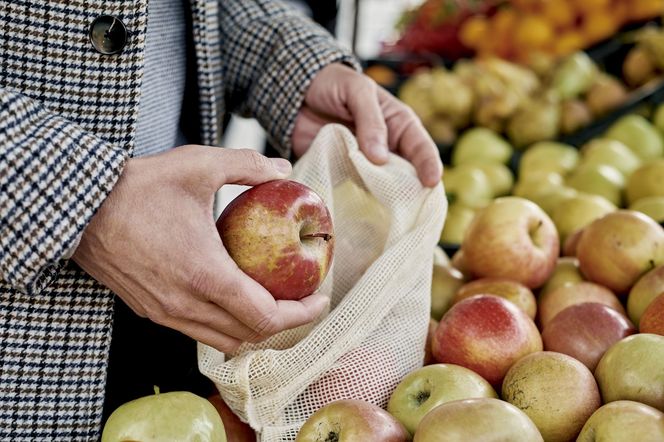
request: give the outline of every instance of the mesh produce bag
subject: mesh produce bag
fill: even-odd
[[[259,344],[243,344],[234,355],[226,355],[199,343],[199,365],[201,372],[214,381],[228,405],[257,431],[262,442],[292,441],[307,418],[322,406],[334,400],[352,398],[365,400],[384,407],[393,389],[406,374],[422,365],[429,316],[433,250],[441,230],[447,207],[442,184],[433,189],[422,188],[412,165],[392,154],[387,165],[378,167],[370,163],[360,151],[353,135],[342,125],[330,125],[321,130],[308,152],[295,165],[292,178],[311,187],[324,199],[333,217],[335,236],[335,252],[333,265],[319,292],[331,296],[330,308],[314,323],[281,333]]]

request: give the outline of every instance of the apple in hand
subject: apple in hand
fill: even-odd
[[[577,438],[577,442],[593,442],[597,441],[608,442],[623,442],[628,441],[651,442],[659,442],[664,440],[664,413],[650,406],[632,401],[622,400],[608,403],[596,410],[586,422]]]
[[[409,432],[413,434],[422,418],[435,407],[444,403],[456,400],[485,397],[490,398],[497,398],[497,394],[490,384],[475,372],[460,366],[452,364],[435,364],[423,367],[408,374],[399,384],[393,392],[388,403],[387,410],[403,424]]]
[[[484,209],[477,213],[467,232],[462,245],[470,272],[476,277],[498,277],[507,278],[521,283],[531,289],[541,286],[549,277],[553,271],[559,251],[559,238],[553,222],[536,204],[518,197],[503,197],[495,200]]]
[[[648,272],[639,279],[630,291],[627,300],[627,308],[628,316],[637,327],[640,327],[640,320],[645,311],[652,301],[662,292],[664,292],[664,265],[661,265]]]
[[[506,299],[512,302],[520,308],[533,320],[536,314],[536,300],[531,290],[518,282],[503,278],[481,278],[465,284],[458,289],[454,297],[454,303],[478,294],[488,294],[498,296]]]
[[[547,352],[532,353],[516,362],[507,373],[502,388],[502,398],[520,409],[536,424],[545,442],[563,442],[571,440],[578,434],[586,421],[601,404],[600,394],[594,376],[587,367],[572,357],[559,353]]]
[[[537,428],[525,413],[507,402],[492,398],[476,398],[447,402],[430,411],[422,420],[416,431],[413,442],[466,442],[471,441],[494,442],[542,442],[543,440]]]
[[[313,293],[322,283],[331,265],[334,246],[334,235],[331,215],[322,199],[309,187],[291,180],[275,180],[252,187],[241,194],[228,205],[217,220],[217,228],[225,248],[241,270],[258,282],[277,299],[298,300]]]
[[[432,342],[432,350],[435,360],[439,362],[460,365],[474,371],[495,386],[499,386],[509,367],[520,358],[530,353],[542,350],[542,343],[540,335],[533,321],[519,308],[511,302],[493,295],[477,295],[461,301],[453,306],[440,321]]]
[[[569,355],[581,362],[593,371],[603,355],[613,344],[627,336],[636,333],[636,329],[626,316],[603,304],[591,302],[572,305],[559,312],[545,327],[542,334],[544,349]]]
[[[576,304],[587,303],[601,303],[615,310],[621,314],[625,313],[622,305],[614,293],[602,286],[594,283],[584,281],[570,285],[566,285],[540,295],[539,304],[539,321],[542,329],[545,329],[558,313],[571,306]]]
[[[620,210],[609,214],[595,221],[585,228],[577,247],[577,254],[582,272],[587,279],[607,287],[619,294],[626,294],[642,275],[651,269],[664,262],[664,229],[649,217],[638,212],[624,210]]]
[[[337,400],[322,407],[307,419],[296,437],[295,442],[363,441],[405,442],[411,439],[403,425],[386,411],[371,403],[359,400]]]
[[[226,442],[226,434],[223,422],[214,406],[207,400],[192,393],[184,391],[161,393],[155,387],[155,395],[146,396],[126,403],[116,409],[109,418],[104,427],[101,442],[123,442],[127,441],[158,442],[166,440],[179,441],[213,441]]]
[[[646,309],[640,321],[639,331],[642,333],[650,333],[664,336],[664,291],[652,301]]]
[[[602,357],[595,370],[595,376],[599,385],[605,403],[622,399],[638,401],[664,412],[664,336],[643,333],[639,333],[625,338],[613,345]]]

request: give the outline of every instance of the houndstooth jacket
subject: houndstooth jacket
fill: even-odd
[[[148,0],[0,0],[0,440],[97,440],[99,435],[113,311],[113,294],[63,258],[114,185],[132,153],[142,75]],[[277,145],[287,152],[294,120],[308,82],[325,64],[352,59],[325,32],[274,0],[191,0],[193,38],[196,58],[201,143],[214,144],[218,138],[218,122],[223,112],[239,112],[257,117]],[[122,53],[104,56],[94,49],[89,38],[90,24],[101,15],[113,15],[126,24],[128,39]]]

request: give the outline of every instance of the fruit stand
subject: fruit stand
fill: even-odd
[[[427,317],[421,325],[420,364],[406,374],[384,380],[389,392],[351,395],[345,388],[367,381],[360,376],[351,380],[338,370],[374,357],[374,365],[389,371],[392,361],[373,347],[357,346],[330,363],[330,370],[297,394],[329,392],[336,383],[346,396],[333,401],[319,393],[315,412],[304,421],[294,441],[390,442],[485,441],[664,441],[664,33],[662,0],[428,0],[405,12],[397,25],[398,38],[384,43],[381,55],[362,61],[366,74],[411,107],[438,147],[444,166],[440,204],[447,209],[439,238],[434,254],[430,285],[426,266]],[[254,441],[253,431],[232,412],[245,398],[230,398],[230,409],[221,395],[211,399],[224,423],[228,441]],[[361,203],[371,216],[355,218],[362,235],[380,235],[384,245],[392,235],[378,229],[368,218],[393,214],[363,193]],[[338,203],[358,195],[360,187],[335,189],[326,200]],[[188,397],[163,397],[158,400],[182,400],[182,406],[214,412]],[[325,269],[316,269],[316,288],[327,272],[332,251],[325,248]],[[371,272],[385,250],[378,248],[373,260],[352,277]],[[331,227],[323,222],[325,233],[309,234],[309,239],[331,241]],[[236,242],[246,262],[259,252],[243,250],[244,231]],[[119,410],[115,425],[141,404]],[[359,242],[345,246],[359,254],[368,253]],[[335,236],[337,247],[345,239]]]

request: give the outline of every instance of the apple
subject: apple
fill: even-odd
[[[640,198],[635,201],[629,206],[629,210],[638,211],[647,215],[660,224],[664,222],[664,196],[651,196]]]
[[[562,286],[571,285],[584,280],[579,268],[578,259],[572,256],[567,256],[558,258],[553,274],[551,276],[540,290],[540,297],[546,293],[554,290]]]
[[[551,192],[562,187],[563,185],[563,178],[559,173],[553,172],[546,173],[535,175],[528,175],[524,177],[520,177],[513,190],[513,195],[531,200],[536,199],[539,195]]]
[[[454,297],[453,303],[457,303],[464,299],[480,294],[488,294],[498,296],[506,299],[512,302],[524,311],[531,319],[535,319],[536,309],[536,301],[532,291],[522,284],[505,278],[481,278],[465,284],[458,289]]]
[[[309,187],[291,180],[275,180],[255,186],[242,193],[227,206],[217,221],[217,228],[225,248],[241,270],[258,282],[277,299],[298,300],[313,293],[322,283],[330,268],[333,256],[334,238],[332,218],[323,200]]]
[[[584,165],[577,168],[566,180],[566,185],[581,192],[602,196],[615,205],[620,207],[622,200],[622,192],[625,185],[625,180],[621,172],[613,166],[602,164],[597,165]]]
[[[155,387],[155,394],[137,399],[126,403],[117,408],[111,415],[104,426],[101,442],[148,441],[156,442],[166,440],[181,441],[190,441],[194,440],[227,442],[223,421],[214,406],[206,399],[186,391],[180,391],[161,393]]]
[[[322,407],[309,417],[300,430],[294,442],[310,442],[347,441],[363,441],[405,442],[410,440],[410,436],[404,427],[392,416],[388,412],[377,406],[366,401],[346,399],[332,402]]]
[[[651,302],[644,312],[639,325],[639,329],[641,333],[650,333],[664,336],[664,290]]]
[[[214,406],[222,420],[225,430],[226,437],[228,442],[256,442],[256,435],[252,428],[238,417],[223,400],[219,393],[216,393],[209,397],[208,400]]]
[[[584,229],[582,228],[573,233],[566,238],[563,245],[563,251],[562,253],[564,257],[576,257],[579,242],[583,233]]]
[[[617,207],[605,198],[597,195],[593,195],[580,193],[573,197],[564,199],[557,205],[553,209],[551,217],[559,233],[562,243],[572,234],[588,225],[593,221],[607,214],[617,210]]]
[[[452,164],[455,166],[469,163],[473,164],[482,163],[507,163],[510,159],[513,153],[513,149],[511,145],[496,133],[489,129],[481,127],[475,127],[466,131],[461,135],[456,144],[452,156]]]
[[[622,400],[608,403],[596,410],[586,422],[577,438],[577,442],[623,442],[628,441],[651,442],[658,442],[664,440],[664,414],[658,410],[647,405],[632,401]]]
[[[560,202],[569,198],[575,197],[579,193],[574,189],[561,185],[537,193],[533,195],[529,195],[528,198],[539,206],[550,216],[552,216],[554,209]]]
[[[605,165],[612,166],[621,172],[624,177],[629,177],[641,164],[640,158],[635,154],[623,143],[617,140],[605,138],[595,138],[584,145],[581,149],[582,158],[581,161],[581,166],[590,166]]]
[[[425,347],[423,365],[427,365],[434,364],[435,360],[432,353],[432,340],[439,323],[436,319],[430,318],[429,325],[425,342]]]
[[[514,177],[510,169],[505,164],[499,163],[480,163],[473,166],[478,168],[484,172],[488,179],[492,190],[493,197],[508,195],[510,192],[514,184]]]
[[[518,307],[505,299],[491,295],[477,295],[461,301],[451,307],[441,320],[433,338],[432,345],[433,356],[437,362],[456,364],[471,369],[495,386],[499,386],[505,374],[511,365],[520,358],[530,353],[542,350],[542,343],[540,335],[533,321]]]
[[[451,244],[460,244],[475,215],[475,209],[465,206],[460,203],[452,203],[449,206],[443,229],[441,233],[440,240],[442,243]]]
[[[597,384],[592,374],[585,365],[571,357],[560,353],[546,351],[531,354],[521,359],[510,368],[503,383],[502,392],[503,399],[521,409],[536,425],[545,441],[550,442],[562,442],[572,440],[580,431],[586,421],[602,404]]]
[[[664,336],[644,333],[639,333],[625,338],[613,345],[603,356],[596,367],[595,376],[599,385],[605,403],[618,400],[634,400],[664,411]]]
[[[446,194],[448,199],[451,204],[458,203],[471,208],[481,208],[487,205],[493,197],[493,193],[490,181],[486,175],[480,168],[469,165],[453,168],[447,168],[443,176],[443,182]]]
[[[447,267],[438,265],[434,265],[433,270],[431,292],[431,318],[439,320],[452,304],[456,291],[465,283],[465,279],[462,273],[453,267]]]
[[[543,141],[532,144],[523,154],[520,159],[519,166],[519,177],[522,178],[533,175],[544,175],[551,172],[564,175],[576,168],[579,161],[579,151],[572,146],[562,143],[550,141]]]
[[[470,273],[477,277],[498,277],[507,278],[521,283],[529,288],[536,288],[543,284],[553,272],[559,251],[559,239],[553,221],[535,204],[519,197],[503,197],[495,200],[484,209],[477,213],[467,232],[462,245]]]
[[[642,316],[648,306],[664,289],[664,265],[660,265],[643,275],[632,288],[629,293],[626,306],[628,315],[632,322],[638,327]]]
[[[604,304],[622,314],[624,314],[624,308],[615,294],[605,287],[591,282],[585,281],[559,287],[546,293],[540,295],[538,307],[540,325],[544,330],[551,320],[559,313],[570,306],[587,302],[594,302]]]
[[[465,279],[470,279],[470,271],[466,262],[465,253],[462,248],[459,248],[452,257],[451,261],[452,267],[460,271],[463,275]]]
[[[628,96],[627,90],[624,84],[613,76],[606,74],[600,74],[593,83],[593,86],[586,92],[586,103],[594,115],[599,116],[604,115],[622,105],[626,100]]]
[[[414,434],[419,423],[426,414],[437,406],[451,401],[474,398],[498,398],[497,394],[488,382],[475,372],[461,366],[450,364],[436,364],[423,367],[408,374],[398,385],[391,395],[386,410],[399,420],[410,433]]]
[[[664,158],[651,161],[635,170],[629,178],[626,185],[626,197],[629,204],[634,203],[642,198],[656,196],[664,196],[664,189],[662,185],[664,181]]]
[[[583,234],[578,243],[577,252],[581,271],[588,280],[601,284],[619,294],[627,293],[642,275],[659,264],[664,263],[664,229],[652,219],[638,212],[625,210],[619,210],[596,220],[586,227]]]
[[[435,408],[424,417],[418,426],[413,442],[466,442],[470,441],[497,442],[507,441],[514,442],[542,442],[543,440],[537,428],[524,412],[506,402],[492,398],[475,398],[448,402]]]
[[[664,143],[656,128],[647,120],[642,116],[635,114],[630,114],[622,117],[611,126],[605,135],[605,137],[623,142],[627,146],[642,160],[647,161],[660,157],[664,154]]]
[[[543,329],[542,337],[545,350],[566,354],[577,359],[593,371],[602,356],[613,344],[627,336],[636,333],[636,329],[626,316],[606,305],[598,303],[591,302],[571,305],[554,316]]]

